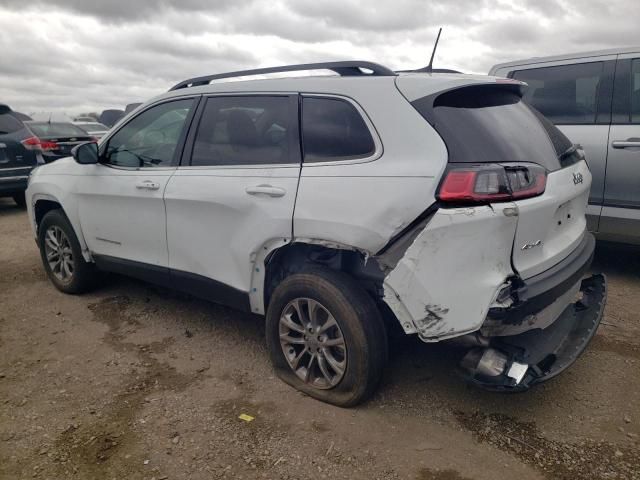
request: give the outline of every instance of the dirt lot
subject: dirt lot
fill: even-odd
[[[0,478],[99,479],[333,478],[356,479],[552,479],[640,478],[640,287],[640,251],[599,245],[595,269],[608,273],[610,289],[606,318],[590,348],[568,372],[524,395],[490,394],[465,385],[453,373],[459,352],[447,345],[429,346],[411,338],[396,346],[382,387],[371,401],[350,411],[326,405],[299,394],[272,376],[265,347],[261,319],[121,277],[112,277],[101,290],[82,296],[61,295],[47,281],[23,211],[0,198]],[[251,423],[238,419],[241,412],[256,417]]]

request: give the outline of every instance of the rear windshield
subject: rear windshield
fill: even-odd
[[[76,123],[75,125],[85,130],[89,131],[93,130],[94,131],[108,130],[108,127],[102,124],[98,123]]]
[[[22,122],[15,117],[9,113],[0,114],[0,134],[4,134],[11,133],[21,130],[23,126]]]
[[[538,164],[551,171],[556,170],[567,164],[568,159],[574,161],[579,158],[572,153],[572,144],[557,128],[531,107],[524,103],[518,93],[504,86],[484,85],[457,89],[435,96],[426,96],[411,103],[426,120],[430,122],[442,137],[449,151],[449,163],[487,163],[530,162]]]
[[[28,123],[29,127],[36,136],[43,137],[71,137],[86,136],[87,134],[84,130],[70,123],[62,123],[34,122]]]

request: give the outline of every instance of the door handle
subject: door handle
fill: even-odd
[[[158,183],[147,180],[136,183],[135,187],[136,186],[137,189],[158,190],[160,188],[160,184]]]
[[[262,194],[267,195],[273,197],[281,197],[286,194],[286,190],[281,188],[268,185],[256,185],[258,186],[247,187],[245,191],[247,194],[254,195]]]
[[[636,139],[635,138],[631,139],[628,139],[624,141],[620,141],[620,140],[612,142],[612,147],[617,149],[632,148],[640,148],[640,139]]]

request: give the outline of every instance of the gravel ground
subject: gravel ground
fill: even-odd
[[[618,246],[599,245],[594,269],[608,273],[610,291],[605,320],[589,349],[567,373],[527,393],[515,395],[491,394],[465,385],[453,373],[460,352],[445,345],[427,345],[409,337],[395,348],[382,386],[373,399],[357,409],[339,409],[308,398],[273,377],[264,344],[262,319],[114,275],[93,294],[70,296],[60,293],[47,281],[24,213],[9,200],[0,199],[0,479],[207,479],[230,478],[308,479],[313,478],[458,480],[463,479],[640,479],[640,352],[638,308],[640,304],[640,251]],[[244,413],[255,418],[250,423],[237,418]]]

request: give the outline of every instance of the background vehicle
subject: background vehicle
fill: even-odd
[[[40,147],[44,161],[47,163],[71,155],[71,149],[77,145],[91,141],[96,141],[97,138],[89,134],[79,127],[71,123],[55,122],[47,122],[29,121],[25,123],[28,127],[40,140]]]
[[[89,116],[78,116],[73,118],[73,123],[88,122],[92,122],[90,123],[96,122],[97,119],[95,117]]]
[[[99,123],[103,124],[110,128],[119,120],[123,117],[125,113],[123,110],[113,109],[109,109],[102,111],[98,118]]]
[[[141,103],[137,102],[135,103],[131,103],[126,105],[125,108],[125,114],[127,114],[135,109],[139,106],[143,104]]]
[[[42,161],[40,154],[40,142],[7,105],[0,104],[0,197],[12,196],[18,205],[25,206],[24,192],[27,186],[27,179],[32,169],[37,165],[38,161]]]
[[[29,116],[23,113],[15,111],[12,111],[11,114],[20,120],[24,122],[25,121],[31,120],[33,119]]]
[[[92,121],[75,121],[74,124],[75,125],[83,130],[90,135],[98,139],[102,138],[108,131],[109,127],[98,122]]]
[[[572,140],[583,147],[593,176],[588,212],[588,227],[599,239],[639,244],[640,237],[640,47],[633,47],[514,61],[497,65],[490,70],[490,75],[504,76],[526,82],[530,86],[523,98],[541,112]]]
[[[586,278],[596,242],[586,230],[585,212],[591,176],[582,154],[555,127],[521,100],[521,82],[457,74],[400,74],[370,62],[337,62],[235,72],[185,80],[145,105],[96,144],[83,144],[74,150],[73,156],[35,170],[28,191],[29,216],[40,246],[43,265],[54,285],[63,292],[78,293],[94,286],[96,269],[125,273],[264,316],[269,354],[280,379],[316,398],[343,406],[356,405],[375,390],[387,358],[387,328],[397,328],[431,343],[454,338],[468,346],[462,364],[469,381],[494,390],[521,390],[560,374],[584,349],[599,325],[607,289],[602,275]],[[306,70],[331,69],[342,77],[330,76],[208,83],[220,78]]]

